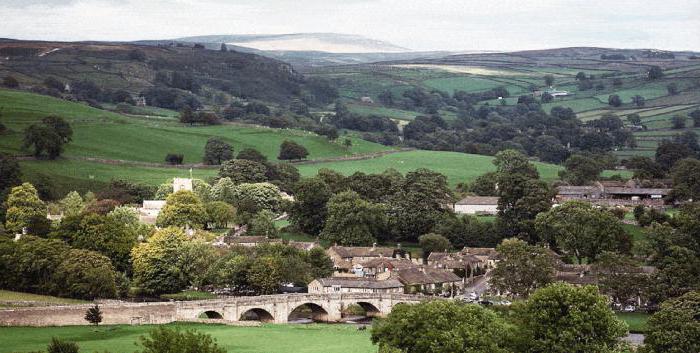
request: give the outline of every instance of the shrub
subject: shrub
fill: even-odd
[[[165,162],[172,165],[178,165],[182,164],[184,159],[184,154],[180,154],[168,153],[165,158]]]

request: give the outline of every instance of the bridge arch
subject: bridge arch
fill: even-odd
[[[214,310],[208,310],[203,312],[198,315],[198,318],[203,319],[224,319],[223,315],[219,312]]]
[[[272,314],[266,310],[261,308],[252,308],[242,313],[240,317],[240,321],[251,321],[270,322],[274,322],[274,318]]]
[[[289,313],[287,319],[289,321],[293,321],[303,319],[310,319],[315,322],[329,322],[329,311],[321,305],[311,302],[307,302],[294,307]]]

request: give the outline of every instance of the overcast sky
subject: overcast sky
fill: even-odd
[[[0,37],[51,40],[116,40],[167,39],[185,36],[215,34],[261,34],[315,32],[330,32],[356,34],[387,41],[415,50],[507,50],[547,48],[569,46],[590,46],[687,50],[700,50],[700,0],[411,0],[85,0],[0,0]]]

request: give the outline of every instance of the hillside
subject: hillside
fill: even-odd
[[[294,98],[298,98],[303,84],[303,77],[294,71],[289,64],[273,59],[254,54],[229,51],[210,50],[181,45],[146,46],[123,43],[51,42],[2,40],[0,44],[0,78],[10,75],[18,79],[21,87],[36,90],[55,95],[80,95],[79,99],[106,100],[104,96],[122,90],[133,96],[146,95],[148,105],[156,105],[167,108],[177,108],[187,102],[193,106],[192,97],[205,105],[227,100],[233,97],[251,98],[283,104]],[[60,84],[48,85],[44,82],[50,77],[57,80]],[[70,85],[64,93],[61,85]],[[89,83],[77,85],[81,81]],[[100,90],[109,92],[95,92]]]
[[[595,120],[607,113],[614,113],[626,121],[626,115],[637,113],[643,118],[641,124],[647,131],[634,131],[639,147],[615,152],[622,158],[634,155],[651,155],[658,141],[683,131],[670,131],[672,115],[686,114],[700,107],[700,63],[696,53],[596,48],[563,48],[558,49],[504,53],[481,53],[446,56],[438,59],[428,59],[389,61],[371,64],[315,68],[309,75],[329,79],[339,87],[339,92],[351,111],[365,115],[372,114],[389,117],[403,124],[426,112],[416,107],[399,102],[406,92],[417,88],[429,92],[442,92],[448,96],[457,92],[478,93],[501,87],[507,89],[509,96],[502,99],[484,100],[475,105],[514,106],[521,95],[532,95],[531,91],[548,89],[544,82],[545,75],[551,75],[554,81],[551,89],[569,92],[568,96],[557,98],[550,102],[541,104],[546,113],[556,106],[568,107],[574,110],[582,121]],[[454,120],[456,108],[441,106],[439,112],[445,120]],[[653,65],[662,68],[663,77],[652,80],[648,79],[647,72]],[[383,103],[379,95],[389,91],[397,102],[390,104]],[[612,95],[618,95],[623,103],[618,107],[611,106],[607,99]],[[584,88],[576,77],[579,72],[584,73],[590,86]],[[640,106],[633,101],[635,96],[644,97],[644,103]],[[667,89],[670,84],[677,86],[677,92],[672,93]],[[361,97],[371,97],[372,103],[363,102]],[[689,121],[688,130],[693,125]]]
[[[493,170],[492,157],[449,152],[429,151],[417,151],[399,152],[379,157],[353,161],[332,160],[352,155],[373,157],[373,153],[391,150],[391,148],[350,136],[353,145],[349,148],[312,133],[289,129],[272,129],[240,124],[194,127],[184,126],[171,117],[124,115],[98,109],[82,104],[25,92],[0,89],[0,104],[3,114],[0,120],[10,131],[0,139],[0,151],[18,155],[27,154],[21,148],[22,129],[50,114],[62,116],[70,122],[74,131],[73,141],[67,145],[64,157],[56,161],[39,161],[27,160],[21,162],[23,174],[31,181],[52,185],[61,192],[102,188],[112,179],[126,179],[143,184],[156,185],[171,177],[189,175],[188,167],[172,167],[164,165],[163,160],[166,153],[181,153],[185,155],[185,163],[201,163],[205,141],[212,136],[217,136],[232,144],[237,152],[246,147],[256,148],[272,160],[276,160],[280,142],[287,139],[295,141],[305,146],[310,152],[309,158],[317,163],[297,165],[304,176],[314,175],[320,168],[330,168],[347,175],[359,171],[371,173],[393,168],[403,173],[420,168],[428,168],[446,175],[451,185],[472,180],[483,173]],[[537,163],[544,179],[551,180],[555,178],[559,167],[542,163]],[[218,169],[193,166],[193,176],[206,179],[215,176]]]

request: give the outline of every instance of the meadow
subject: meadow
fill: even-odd
[[[229,352],[244,353],[370,353],[377,352],[377,347],[371,344],[369,331],[358,331],[355,326],[342,324],[332,325],[315,324],[307,325],[280,325],[266,324],[259,327],[241,327],[221,325],[178,323],[165,326],[184,330],[193,329],[212,335],[219,345]],[[40,351],[44,349],[53,336],[78,343],[82,352],[98,352],[109,351],[113,353],[121,353],[134,352],[140,348],[137,344],[139,336],[146,334],[155,326],[135,326],[118,325],[94,327],[90,326],[56,327],[33,328],[25,327],[0,327],[0,353]]]

